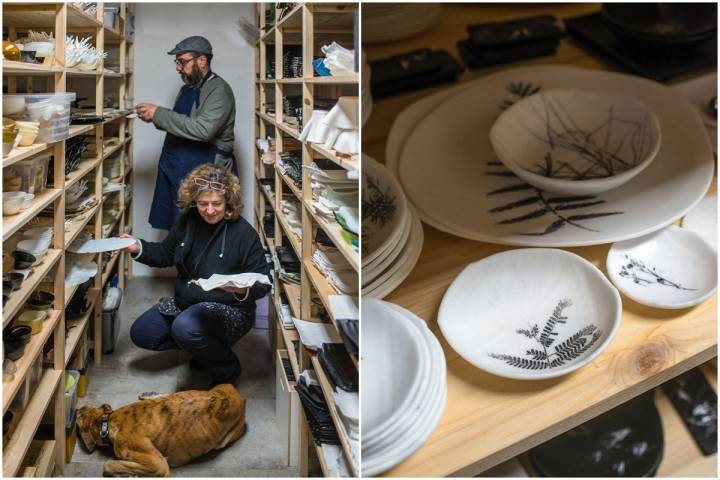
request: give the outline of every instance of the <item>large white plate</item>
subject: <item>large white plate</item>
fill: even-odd
[[[262,283],[272,285],[267,275],[251,272],[238,274],[214,274],[206,279],[197,279],[191,280],[187,283],[194,283],[200,286],[204,291],[208,291],[226,286],[230,287],[243,288],[251,287],[256,283]]]
[[[448,233],[476,240],[511,245],[567,247],[608,243],[641,236],[668,225],[688,211],[703,197],[711,182],[713,173],[712,153],[702,122],[695,110],[681,95],[662,85],[645,79],[617,73],[553,66],[541,66],[501,72],[422,100],[412,105],[398,116],[388,139],[386,164],[398,178],[408,199],[424,222]],[[633,96],[653,110],[660,120],[663,139],[658,157],[648,169],[622,187],[590,198],[577,198],[547,193],[521,187],[523,183],[502,167],[490,146],[488,131],[503,106],[517,100],[530,84],[544,88],[579,88]]]
[[[112,238],[96,239],[98,240],[89,239],[79,242],[74,242],[68,247],[68,251],[75,253],[96,253],[120,250],[133,245],[137,240],[132,238],[128,238],[110,237]]]

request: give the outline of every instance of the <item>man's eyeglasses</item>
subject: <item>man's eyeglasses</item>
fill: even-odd
[[[198,56],[193,56],[192,58],[186,59],[179,58],[174,60],[174,63],[178,66],[182,67],[183,68],[190,62],[196,59],[197,57]]]
[[[226,185],[222,183],[208,180],[203,178],[196,178],[194,181],[195,184],[204,188],[209,188],[215,190],[224,192],[226,189]]]

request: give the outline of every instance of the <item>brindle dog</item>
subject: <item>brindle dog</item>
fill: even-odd
[[[171,466],[179,466],[212,450],[221,449],[238,439],[245,430],[245,412],[246,400],[231,384],[222,384],[208,391],[184,391],[168,395],[150,397],[114,410],[107,404],[100,406],[85,406],[79,410],[77,419],[80,436],[88,451],[92,453],[97,445],[111,445],[114,453],[121,460],[109,460],[104,463],[103,474],[111,476],[169,476]]]

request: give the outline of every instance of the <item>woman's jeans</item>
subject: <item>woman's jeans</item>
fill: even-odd
[[[134,344],[141,348],[157,351],[173,349],[181,349],[186,351],[199,363],[209,371],[214,383],[233,376],[240,371],[240,364],[231,347],[251,329],[254,322],[254,314],[215,303],[199,303],[188,308],[175,317],[160,313],[156,304],[135,320],[130,330],[130,337]]]

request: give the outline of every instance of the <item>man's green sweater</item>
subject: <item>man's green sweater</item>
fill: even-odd
[[[158,107],[154,115],[153,122],[157,128],[181,138],[211,143],[225,152],[232,152],[234,140],[235,101],[232,89],[226,81],[219,77],[213,75],[200,89],[199,105],[194,105],[189,117],[164,107]],[[225,164],[227,159],[216,157],[215,163]]]

